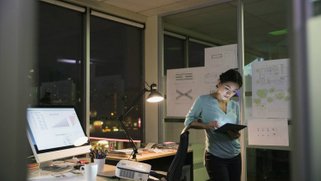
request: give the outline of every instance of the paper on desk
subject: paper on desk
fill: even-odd
[[[45,173],[44,173],[40,171],[42,173],[38,173],[38,175],[33,175],[27,179],[29,180],[27,181],[47,181],[51,180],[60,181],[58,180],[65,181],[81,181],[86,179],[80,174],[75,174],[71,172],[50,174],[49,172]]]
[[[176,149],[164,149],[154,148],[150,148],[152,149],[147,149],[148,152],[156,153],[160,153],[171,152],[176,151]]]
[[[124,153],[129,155],[133,153],[133,149],[118,149],[120,150],[115,150],[112,152]]]

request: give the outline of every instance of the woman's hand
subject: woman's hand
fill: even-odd
[[[210,121],[207,125],[207,129],[215,129],[219,127],[218,121],[214,120],[215,121]]]
[[[230,130],[229,131],[228,129],[227,134],[231,139],[238,139],[240,137],[240,133],[236,131]]]
[[[209,122],[210,123],[203,123],[202,120],[198,119],[200,120],[196,120],[194,121],[190,124],[190,128],[199,129],[215,129],[219,127],[218,121],[214,120]]]

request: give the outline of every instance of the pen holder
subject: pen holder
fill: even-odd
[[[94,162],[95,163],[98,165],[98,173],[103,172],[104,171],[105,159],[106,158],[96,159],[95,157]]]

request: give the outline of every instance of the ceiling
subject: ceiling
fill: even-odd
[[[237,42],[237,0],[89,0],[99,3],[124,9],[146,16],[152,16],[156,15],[161,16],[166,30],[189,36],[220,45],[231,44]],[[286,9],[286,1],[274,0],[244,0],[244,34],[246,57],[246,61],[250,61],[256,57],[262,57],[266,59],[285,58],[288,56],[288,49],[286,39],[286,33],[276,36],[269,33],[278,30],[285,30],[287,26]],[[250,54],[252,56],[246,56]]]
[[[119,8],[126,9],[133,12],[147,16],[160,15],[182,11],[186,11],[188,10],[197,8],[211,5],[226,1],[229,1],[227,0],[89,0],[92,1],[97,2],[99,3],[111,5]]]

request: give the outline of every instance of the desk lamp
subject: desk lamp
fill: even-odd
[[[127,108],[122,115],[120,115],[117,119],[120,123],[132,147],[133,151],[132,155],[132,159],[136,160],[136,155],[138,152],[137,148],[131,136],[129,135],[127,130],[123,122],[124,117],[131,111],[141,98],[145,93],[146,92],[150,92],[150,93],[147,98],[146,101],[152,103],[156,103],[164,100],[164,98],[157,90],[157,85],[154,83],[149,86],[146,82],[146,84],[148,87],[149,88],[144,87],[144,88],[133,101],[132,105]]]

